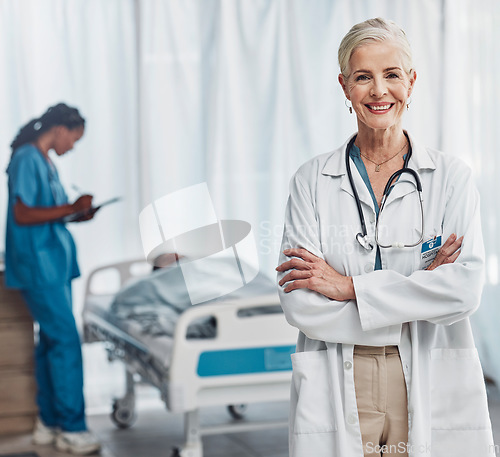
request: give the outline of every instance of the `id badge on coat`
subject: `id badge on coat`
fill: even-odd
[[[422,243],[421,247],[420,258],[420,268],[425,269],[429,267],[435,258],[440,247],[442,243],[442,236],[440,235],[438,236],[434,236],[427,241]]]

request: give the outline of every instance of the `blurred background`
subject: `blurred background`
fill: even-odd
[[[500,211],[498,184],[500,161],[500,118],[498,113],[500,98],[500,2],[494,0],[41,0],[0,0],[0,214],[6,215],[7,186],[5,170],[10,158],[10,144],[20,126],[61,100],[78,108],[87,121],[85,135],[72,152],[55,161],[70,197],[78,196],[72,185],[93,194],[95,203],[120,195],[123,202],[104,208],[92,221],[71,226],[77,243],[82,277],[74,282],[75,314],[79,316],[86,278],[92,269],[107,263],[143,257],[138,220],[139,212],[153,200],[193,184],[207,182],[219,219],[241,219],[251,223],[257,242],[261,271],[272,277],[277,260],[289,179],[298,166],[313,156],[338,148],[356,128],[355,115],[349,115],[338,79],[337,49],[342,37],[353,24],[378,15],[393,20],[405,28],[413,50],[417,82],[404,123],[409,132],[425,144],[461,157],[472,167],[482,199],[483,230],[487,255],[487,280],[481,308],[472,319],[485,373],[500,384],[500,356],[495,355],[500,344],[498,297],[500,241],[498,236]],[[4,250],[5,215],[0,222],[0,252]]]

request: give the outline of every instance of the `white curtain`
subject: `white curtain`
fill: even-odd
[[[0,212],[6,214],[7,194],[6,169],[10,156],[10,143],[20,127],[35,116],[39,116],[50,106],[61,101],[78,108],[87,121],[85,135],[76,145],[74,151],[54,160],[70,197],[76,197],[78,193],[72,186],[93,194],[96,203],[115,196],[122,196],[125,201],[105,209],[91,223],[75,224],[71,227],[78,244],[80,264],[84,275],[97,265],[140,254],[141,250],[137,224],[139,200],[137,169],[138,158],[137,33],[134,1],[121,0],[43,0],[0,0],[0,185],[1,191]],[[82,279],[75,282],[75,302],[80,304],[82,295]],[[2,238],[0,251],[3,251],[5,220],[2,216],[1,230]]]
[[[219,0],[0,0],[0,167],[6,167],[10,153],[9,144],[20,125],[60,100],[79,107],[89,124],[85,136],[69,156],[56,160],[64,181],[94,193],[97,201],[119,194],[125,201],[103,210],[93,222],[74,226],[84,278],[94,266],[142,255],[138,224],[138,212],[155,198],[193,184],[207,181],[219,219],[240,219],[250,222],[256,235],[262,271],[274,276],[290,176],[305,160],[338,147],[356,127],[354,116],[348,113],[339,84],[336,52],[342,37],[354,23],[379,15],[397,21],[406,31],[412,45],[418,78],[404,126],[427,145],[461,156],[473,167],[481,194],[485,241],[488,257],[488,284],[482,308],[475,317],[482,357],[487,371],[500,380],[500,361],[495,361],[489,348],[495,341],[495,324],[500,246],[496,235],[500,212],[495,183],[499,168],[499,119],[496,106],[500,97],[496,79],[500,69],[500,4],[493,0]],[[6,195],[3,190],[0,209],[5,214]],[[5,175],[1,173],[0,186],[6,190]]]
[[[220,218],[242,219],[251,223],[258,237],[262,270],[271,275],[277,259],[289,179],[298,166],[309,158],[339,146],[356,127],[354,117],[348,114],[337,78],[339,72],[336,55],[341,38],[353,24],[369,17],[383,16],[396,20],[407,30],[413,42],[417,67],[422,69],[408,122],[412,130],[433,146],[439,146],[441,115],[435,111],[428,115],[428,109],[439,96],[440,86],[435,77],[441,58],[435,44],[441,42],[441,2],[349,1],[316,0],[312,2],[301,0],[241,1],[157,0],[140,2],[140,32],[141,157],[144,174],[142,194],[151,200],[177,189],[203,181],[208,183]],[[426,68],[433,68],[431,75],[426,74]]]

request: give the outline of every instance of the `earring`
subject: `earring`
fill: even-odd
[[[408,111],[410,107],[410,105],[412,101],[411,97],[410,96],[407,100],[407,104],[406,105]]]
[[[352,114],[352,104],[350,105],[348,105],[348,102],[351,102],[347,99],[345,99],[345,104],[348,109],[349,109],[349,113]]]

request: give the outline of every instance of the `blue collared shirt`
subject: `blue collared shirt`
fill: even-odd
[[[377,218],[379,214],[379,206],[372,187],[369,178],[366,168],[362,159],[360,149],[353,143],[349,151],[349,155],[355,164],[372,198]],[[380,249],[378,245],[376,255],[374,270],[381,270],[382,268]]]

